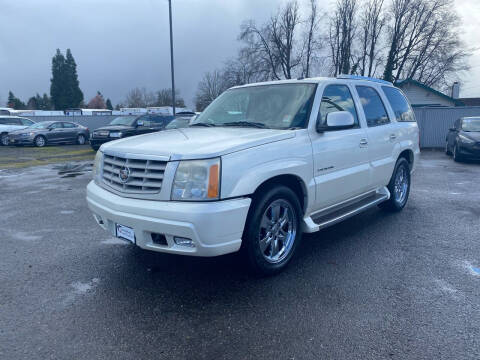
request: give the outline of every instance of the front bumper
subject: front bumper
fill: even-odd
[[[121,197],[106,190],[91,181],[87,187],[87,203],[99,225],[115,237],[115,223],[124,225],[134,229],[137,246],[147,250],[185,255],[200,256],[215,256],[234,252],[240,249],[242,235],[251,199],[243,198],[211,202],[188,202],[158,201],[134,199]],[[178,245],[174,242],[174,237],[187,238],[193,240],[194,247]],[[165,235],[168,245],[159,245],[153,241],[152,234],[160,234]]]
[[[9,144],[12,145],[31,145],[33,144],[33,140],[34,138],[30,136],[21,136],[9,135]]]
[[[474,160],[480,160],[480,143],[469,144],[465,143],[458,143],[458,147],[457,148],[459,155],[466,158]]]
[[[90,137],[89,142],[90,140],[90,145],[93,147],[98,147],[103,144],[110,141],[117,140],[118,138],[100,137],[94,138],[96,137]]]

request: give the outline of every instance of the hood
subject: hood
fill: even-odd
[[[27,128],[29,126],[17,125],[0,125],[0,132],[7,131],[5,132],[13,133],[19,130],[22,130]]]
[[[171,160],[208,158],[219,156],[272,142],[279,141],[295,137],[295,131],[289,130],[260,129],[250,128],[224,127],[212,128],[190,127],[189,128],[175,129],[126,138],[107,143],[101,146],[103,151],[112,151],[124,153],[151,155],[167,157]]]
[[[40,130],[46,130],[44,129],[29,129],[29,127],[27,126],[23,126],[21,127],[16,125],[14,130],[9,132],[11,134],[16,134],[28,132],[37,132]]]
[[[471,139],[475,141],[480,141],[480,132],[474,132],[462,131],[461,133],[462,135]]]
[[[107,130],[112,131],[129,130],[134,128],[132,126],[124,125],[108,125],[98,128],[97,127],[94,131],[103,131]]]

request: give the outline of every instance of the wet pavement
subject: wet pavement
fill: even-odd
[[[96,224],[86,206],[85,189],[91,175],[90,161],[59,168],[54,165],[0,171],[1,204],[0,299],[0,359],[321,359],[479,359],[480,352],[480,164],[457,164],[440,152],[424,152],[413,181],[409,202],[402,214],[387,214],[375,208],[321,232],[306,236],[288,270],[274,277],[256,278],[247,274],[236,254],[215,258],[193,258],[145,252],[107,234]]]

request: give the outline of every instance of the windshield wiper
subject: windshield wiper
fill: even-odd
[[[263,128],[267,128],[265,124],[257,122],[239,121],[234,121],[236,122],[231,122],[223,123],[222,126],[237,126],[244,127],[242,126],[248,127]]]
[[[215,124],[209,123],[205,123],[199,122],[201,123],[194,123],[190,125],[190,127],[197,126],[212,127],[216,126]]]

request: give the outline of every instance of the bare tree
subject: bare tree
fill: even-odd
[[[353,65],[354,59],[353,60],[354,39],[356,35],[357,25],[355,19],[358,10],[356,0],[338,0],[333,16],[330,20],[329,40],[330,52],[330,56],[332,60],[333,70],[333,75],[354,73],[357,67]]]
[[[360,75],[370,77],[375,75],[380,59],[380,51],[382,50],[380,40],[381,35],[386,23],[386,19],[383,11],[383,6],[384,0],[369,0],[364,4],[359,27],[359,39],[362,47],[358,62]]]
[[[156,92],[156,99],[155,106],[172,106],[173,101],[172,96],[172,92],[171,88],[167,88],[169,89],[162,89]],[[176,107],[185,107],[185,103],[183,98],[180,96],[180,92],[179,89],[175,89],[175,99]]]
[[[307,78],[311,76],[312,65],[320,60],[319,52],[320,52],[323,46],[322,36],[319,33],[320,26],[319,21],[319,13],[317,4],[317,0],[310,0],[309,4],[309,8],[310,12],[306,21],[306,30],[304,36],[305,46],[304,44],[305,52],[303,58],[303,76]]]
[[[195,99],[196,107],[197,111],[202,111],[214,100],[223,92],[231,86],[222,72],[218,70],[214,70],[205,74],[199,84]]]
[[[128,107],[142,107],[155,106],[155,102],[156,100],[154,92],[149,91],[145,88],[137,88],[139,87],[133,89],[128,92],[125,101],[125,105]]]

